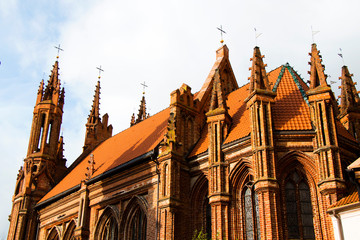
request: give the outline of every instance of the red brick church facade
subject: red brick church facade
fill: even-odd
[[[309,87],[290,65],[285,64],[267,73],[259,47],[254,48],[248,84],[239,88],[230,64],[228,49],[225,45],[217,50],[215,63],[201,89],[194,94],[186,83],[170,94],[170,106],[153,116],[146,115],[145,98],[142,99],[138,116],[131,119],[131,127],[113,136],[107,113],[101,118],[99,113],[100,81],[96,87],[93,103],[86,127],[84,152],[66,169],[63,153],[63,139],[60,135],[64,100],[64,91],[58,77],[58,60],[54,65],[51,76],[46,85],[41,81],[36,101],[27,156],[17,178],[10,220],[8,239],[42,239],[46,240],[75,239],[192,239],[195,232],[207,233],[210,239],[334,239],[332,223],[327,211],[328,207],[349,193],[350,183],[344,171],[349,164],[358,158],[360,133],[360,100],[347,67],[343,66],[341,104],[337,103],[334,94],[328,84],[317,45],[312,44],[310,56],[310,80]]]

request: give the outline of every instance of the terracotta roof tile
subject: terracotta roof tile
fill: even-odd
[[[165,109],[157,114],[148,118],[137,124],[121,132],[105,141],[96,148],[93,152],[95,164],[95,171],[92,177],[95,177],[150,151],[154,149],[161,141],[163,139],[166,128],[169,115],[170,114],[169,109]],[[63,192],[79,184],[83,180],[85,179],[86,168],[88,167],[88,161],[90,156],[89,155],[81,161],[74,169],[49,192],[39,201],[42,202]]]
[[[199,140],[198,142],[195,146],[191,153],[190,153],[188,157],[192,157],[205,152],[206,151],[207,151],[209,143],[208,134],[208,124],[206,124],[203,129]]]
[[[336,120],[336,123],[337,133],[342,136],[352,141],[355,141],[356,143],[356,140],[346,129],[343,125],[344,124],[341,124],[339,120]]]
[[[334,204],[329,207],[329,209],[331,209],[346,206],[344,205],[348,205],[359,202],[359,198],[358,193],[356,190],[349,195],[341,199]]]
[[[237,90],[230,93],[227,98],[227,105],[229,109],[228,113],[232,119],[232,124],[231,129],[228,136],[224,142],[225,144],[244,137],[250,134],[251,129],[250,116],[249,110],[246,108],[246,104],[244,100],[249,94],[249,84],[246,84]]]
[[[272,82],[274,86],[277,80],[278,84],[276,90],[277,96],[276,96],[272,114],[274,126],[276,130],[308,130],[312,129],[311,122],[309,106],[307,104],[296,82],[297,81],[305,92],[308,88],[307,86],[303,81],[296,73],[291,74],[289,70],[290,67],[285,67],[281,79],[279,79],[280,72],[283,67],[282,66],[269,73],[268,79]]]

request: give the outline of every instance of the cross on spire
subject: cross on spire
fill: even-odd
[[[261,35],[263,34],[261,33],[257,33],[257,29],[255,28],[254,27],[255,35],[255,42],[257,47],[257,38]]]
[[[216,28],[220,31],[221,37],[221,41],[220,41],[223,45],[224,40],[223,39],[223,33],[227,34],[226,33],[222,28],[222,26],[221,24],[219,29],[219,27]]]
[[[60,47],[60,43],[58,46],[53,46],[58,50],[57,54],[57,58],[58,60],[59,56],[60,51],[65,51]]]
[[[341,47],[340,49],[339,47],[340,53],[337,54],[342,58],[343,64],[344,65],[345,65],[343,55]]]
[[[148,87],[145,83],[145,80],[143,84],[142,82],[141,84],[143,87],[143,94],[145,94],[145,88]]]
[[[96,68],[99,70],[99,74],[98,79],[102,78],[101,77],[101,72],[105,72],[104,71],[101,67],[101,64],[100,66]]]

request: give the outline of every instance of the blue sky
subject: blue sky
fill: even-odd
[[[66,92],[62,131],[65,143],[65,156],[70,164],[81,152],[84,139],[86,119],[90,109],[98,73],[96,67],[101,65],[104,70],[101,82],[101,114],[109,113],[109,121],[114,127],[114,134],[128,127],[132,113],[137,111],[142,92],[141,81],[149,86],[146,90],[147,107],[151,115],[168,106],[171,92],[185,83],[192,87],[194,93],[199,90],[215,60],[215,51],[220,45],[220,35],[216,28],[221,25],[226,32],[224,39],[230,50],[230,60],[238,82],[240,86],[246,83],[249,76],[250,58],[255,45],[254,28],[262,35],[257,39],[269,71],[287,62],[302,75],[305,81],[309,79],[308,53],[312,42],[311,26],[320,32],[314,36],[323,57],[327,75],[332,76],[327,80],[336,82],[331,86],[339,96],[338,88],[342,59],[337,55],[342,47],[345,62],[356,81],[360,75],[360,63],[357,58],[360,52],[359,1],[322,1],[318,0],[290,1],[228,1],[192,1],[188,0],[120,1],[111,0],[97,1],[39,1],[0,0],[0,110],[2,114],[0,121],[0,142],[1,158],[0,181],[2,192],[0,200],[0,239],[5,239],[8,229],[7,217],[10,213],[17,171],[23,163],[26,154],[37,89],[42,78],[47,81],[57,54],[55,46],[60,44],[64,51],[59,54],[60,77]]]

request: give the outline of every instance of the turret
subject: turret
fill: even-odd
[[[211,206],[211,216],[215,216],[212,222],[212,230],[211,228],[212,238],[229,239],[229,214],[228,216],[230,199],[229,186],[229,164],[225,161],[222,149],[222,144],[226,137],[230,128],[231,123],[231,119],[228,113],[228,108],[226,102],[226,97],[224,93],[224,87],[221,80],[220,70],[216,69],[213,81],[209,111],[206,113],[208,126],[209,144],[209,203]],[[218,232],[220,228],[222,231]]]
[[[317,184],[323,200],[324,206],[326,208],[336,202],[341,197],[345,187],[343,176],[337,136],[336,119],[337,105],[336,100],[332,91],[326,80],[328,76],[324,73],[325,67],[322,63],[322,60],[316,44],[312,44],[311,53],[308,54],[311,56],[310,66],[310,88],[307,92],[310,108],[311,119],[315,129],[316,134],[314,144],[314,153],[318,167],[319,182]],[[332,235],[327,235],[328,233],[326,225],[331,226],[331,220],[329,216],[326,216],[326,223],[323,228],[324,238],[331,239]]]
[[[265,239],[269,238],[274,239],[279,239],[279,234],[281,230],[279,226],[279,211],[276,205],[276,200],[279,193],[279,185],[276,176],[276,165],[274,149],[273,127],[272,118],[272,107],[276,93],[271,90],[265,69],[266,65],[262,62],[264,57],[261,53],[259,47],[255,47],[251,60],[252,62],[250,81],[249,92],[249,96],[244,100],[250,110],[251,128],[251,140],[253,156],[252,157],[254,173],[254,188],[259,200],[259,222],[262,235],[257,238]],[[266,219],[262,216],[272,216]]]
[[[60,181],[66,171],[65,160],[63,156],[63,139],[60,134],[62,119],[64,99],[64,88],[61,89],[60,85],[58,61],[56,61],[54,65],[49,79],[44,90],[44,81],[42,80],[40,84],[33,113],[33,118],[27,155],[24,161],[24,167],[20,169],[16,184],[15,193],[13,199],[13,203],[12,212],[9,218],[10,220],[8,239],[35,239],[37,223],[37,214],[34,208],[35,204],[51,189]]]

